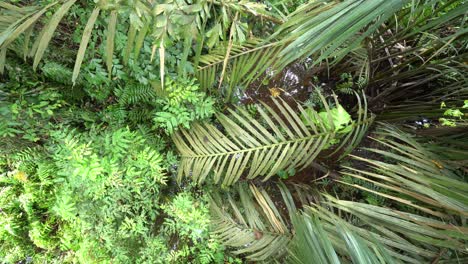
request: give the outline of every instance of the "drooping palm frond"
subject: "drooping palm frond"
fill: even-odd
[[[287,46],[280,52],[278,60],[275,63],[275,68],[281,69],[290,63],[296,60],[305,58],[318,53],[313,63],[318,63],[327,58],[335,58],[335,62],[339,61],[347,54],[359,46],[364,39],[374,33],[381,25],[385,21],[404,6],[408,2],[403,0],[392,1],[380,0],[351,0],[349,1],[333,1],[329,2],[321,1],[311,1],[300,8],[291,14],[288,19],[274,34],[273,38],[280,36],[281,41]],[[345,48],[342,46],[346,44]]]
[[[182,157],[178,178],[185,176],[190,177],[198,183],[202,183],[208,175],[213,174],[213,181],[227,187],[237,181],[244,175],[248,179],[253,179],[262,175],[264,182],[282,170],[287,171],[294,169],[300,170],[310,165],[323,149],[327,149],[348,133],[352,134],[352,138],[348,135],[346,139],[350,145],[340,143],[339,148],[344,148],[347,153],[359,140],[370,121],[368,117],[365,121],[363,107],[357,115],[361,123],[346,124],[345,132],[340,132],[340,128],[335,127],[334,121],[341,119],[344,113],[332,108],[323,100],[326,110],[320,114],[311,108],[305,108],[297,104],[297,112],[284,100],[271,99],[276,110],[262,101],[263,108],[257,104],[257,117],[239,107],[236,111],[229,109],[230,116],[223,114],[218,114],[217,119],[225,129],[223,133],[215,126],[206,122],[195,124],[191,130],[182,130],[174,134],[173,140]]]
[[[468,130],[464,127],[453,127],[438,129],[425,135],[423,138],[419,139],[427,150],[438,155],[442,162],[447,164],[454,169],[463,171],[468,176]],[[439,131],[442,130],[442,133]]]
[[[353,263],[366,263],[370,264],[379,263],[396,263],[396,260],[390,255],[385,246],[371,235],[366,237],[361,236],[358,231],[353,228],[344,220],[338,216],[319,207],[312,207],[306,206],[304,212],[296,214],[293,218],[293,223],[295,235],[289,246],[288,251],[290,255],[288,258],[288,263],[306,264],[313,260],[313,262],[318,264],[339,263],[348,263],[348,258]]]
[[[368,168],[364,170],[345,166],[343,174],[352,177],[369,182],[385,190],[385,192],[371,192],[415,208],[433,216],[448,219],[450,215],[456,215],[463,218],[468,216],[468,184],[460,179],[452,168],[443,163],[438,155],[427,150],[419,143],[404,132],[393,127],[380,127],[373,139],[387,149],[364,148],[368,151],[380,155],[385,159],[393,160],[392,163],[355,156],[353,158],[367,164]],[[368,191],[365,187],[354,185],[356,187]],[[381,126],[390,126],[382,124]]]
[[[387,103],[398,102],[410,98],[415,99],[420,96],[424,96],[436,89],[441,90],[438,86],[446,86],[446,82],[442,84],[444,79],[454,83],[463,79],[466,87],[467,71],[467,66],[463,63],[468,59],[466,34],[468,30],[465,25],[468,6],[460,1],[447,1],[432,0],[414,2],[411,6],[400,11],[393,19],[389,19],[387,26],[379,35],[380,41],[373,42],[373,47],[370,51],[371,67],[380,69],[374,72],[369,85],[372,90],[380,89],[378,96],[371,91],[368,92],[374,97],[370,102],[371,106],[380,100]],[[449,86],[444,90],[448,93],[452,91]],[[424,85],[428,88],[421,89]]]
[[[378,116],[378,120],[387,122],[410,121],[421,116],[430,119],[437,119],[442,117],[447,108],[441,106],[442,103],[448,106],[457,106],[462,107],[463,101],[459,99],[468,98],[468,80],[462,80],[456,81],[456,79],[453,83],[445,84],[442,82],[435,84],[438,87],[433,88],[425,94],[420,95],[415,98],[401,101],[396,104],[387,106],[384,112]],[[395,92],[391,94],[397,96]]]
[[[226,54],[226,47],[211,52],[204,56],[205,63],[198,70],[197,76],[204,87],[213,87],[217,80],[217,75],[225,59],[230,59],[230,76],[233,76],[228,83],[226,92],[227,100],[229,99],[235,86],[239,85],[243,88],[247,86],[256,78],[265,73],[266,69],[270,68],[272,73],[279,72],[292,62],[306,58],[310,56],[314,56],[313,64],[317,64],[326,59],[331,59],[335,64],[348,54],[357,50],[362,50],[361,45],[366,38],[371,36],[385,21],[403,7],[407,1],[401,0],[395,1],[375,0],[351,0],[349,1],[311,1],[289,15],[286,20],[269,39],[254,46],[249,43],[245,44],[244,50],[232,51]]]
[[[67,1],[54,1],[42,8],[28,7],[18,7],[10,5],[4,5],[0,6],[0,13],[7,12],[12,12],[13,14],[5,23],[9,26],[4,25],[0,35],[0,50],[6,50],[21,34],[25,33],[24,49],[23,50],[25,59],[28,56],[34,57],[33,68],[36,69],[40,61],[41,61],[57,27],[70,8],[75,4],[76,0],[69,0]],[[91,16],[85,29],[78,53],[72,78],[73,83],[76,81],[86,49],[94,24],[99,13],[100,9],[97,7]],[[31,48],[29,48],[29,40],[34,29],[36,23],[41,20],[43,15],[54,6],[60,4],[60,5],[54,14],[41,30]],[[11,19],[16,16],[19,14],[23,14],[22,18],[15,21]],[[23,9],[30,10],[29,12],[22,12]]]
[[[426,96],[435,90],[442,90],[442,86],[448,86],[443,89],[446,93],[454,92],[458,83],[465,87],[468,82],[468,75],[466,74],[468,67],[461,62],[468,59],[468,52],[455,55],[454,57],[449,56],[434,63],[426,63],[420,62],[416,63],[407,61],[392,69],[383,71],[372,79],[370,86],[374,89],[377,87],[383,87],[381,92],[370,101],[371,106],[377,102],[383,101],[389,104],[401,102],[409,98],[416,100],[420,97]],[[451,77],[453,82],[449,85],[443,83],[448,81],[446,77]],[[417,53],[408,53],[407,56],[414,56],[418,58]],[[412,69],[405,70],[406,67],[411,64]],[[427,89],[420,89],[426,85]]]
[[[100,1],[94,5],[94,9],[88,20],[77,55],[73,79],[78,75],[94,25],[99,16],[110,16],[107,22],[107,29],[106,44],[104,54],[108,71],[112,73],[112,55],[114,51],[114,42],[117,18],[122,19],[130,24],[128,34],[128,40],[123,55],[125,64],[130,59],[131,53],[137,59],[146,37],[150,36],[154,42],[151,58],[155,55],[156,49],[159,47],[161,80],[163,84],[165,70],[164,66],[165,48],[164,44],[169,38],[177,40],[185,39],[185,46],[181,66],[185,66],[193,38],[192,31],[200,29],[205,27],[207,19],[211,17],[213,13],[218,13],[217,6],[222,6],[222,21],[215,22],[219,26],[219,30],[226,30],[227,25],[231,24],[231,18],[226,14],[228,8],[250,17],[260,17],[278,23],[283,23],[275,14],[267,11],[266,5],[257,2],[241,1],[228,2],[208,1],[189,3],[181,0],[173,1],[163,4],[148,0],[143,1]],[[0,9],[0,49],[2,56],[10,44],[16,40],[24,33],[24,54],[34,58],[34,68],[36,68],[41,60],[58,25],[69,10],[76,2],[76,0],[54,0],[50,4],[25,7],[21,7],[1,2]],[[29,41],[34,32],[36,23],[45,25],[37,36],[35,43],[29,49]],[[50,20],[45,21],[44,14],[58,7]]]
[[[2,2],[0,5],[0,43],[0,47],[4,48],[14,41],[18,36],[24,32],[34,24],[49,8],[53,7],[56,3],[54,2],[42,8],[37,7],[33,6],[27,7],[17,7],[17,6]]]
[[[291,221],[290,217],[295,213],[296,209],[291,191],[283,184],[278,184],[271,188],[265,189],[254,185],[238,184],[235,197],[230,194],[226,195],[224,199],[218,194],[213,195],[211,199],[212,233],[228,248],[233,249],[232,253],[238,255],[243,254],[249,261],[271,261],[284,255],[293,234],[290,228]],[[301,185],[302,186],[296,186],[294,194],[301,197],[297,199],[306,202],[310,202],[313,198],[310,193],[310,188]],[[273,193],[276,197],[272,197]]]
[[[452,0],[447,1],[435,0],[427,0],[423,1],[414,1],[399,12],[388,21],[388,34],[383,34],[384,38],[383,42],[376,45],[376,49],[381,49],[385,47],[391,48],[399,43],[404,43],[411,40],[412,45],[408,48],[420,49],[426,46],[437,43],[440,39],[439,37],[453,36],[457,37],[466,33],[466,27],[463,26],[466,18],[465,16],[468,9],[464,1]],[[428,40],[435,40],[435,42],[428,42]]]
[[[340,211],[341,214],[348,214],[353,217],[355,222],[361,223],[359,227],[355,226],[350,228],[354,229],[362,235],[370,236],[368,229],[372,232],[372,237],[384,245],[385,245],[390,255],[405,262],[414,263],[427,263],[437,258],[448,260],[451,259],[456,262],[457,254],[467,254],[465,246],[467,239],[468,229],[461,225],[456,225],[417,214],[409,213],[384,207],[350,201],[339,200],[330,196],[325,196],[327,201],[323,202],[323,204]],[[450,250],[452,254],[443,254]]]

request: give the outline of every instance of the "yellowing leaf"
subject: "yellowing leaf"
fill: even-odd
[[[269,89],[271,96],[276,97],[280,96],[281,95],[281,91],[283,91],[283,89],[274,87],[275,88],[271,88]]]
[[[27,180],[27,175],[26,173],[22,171],[18,171],[18,172],[14,174],[13,178],[17,180],[22,182],[26,182]]]

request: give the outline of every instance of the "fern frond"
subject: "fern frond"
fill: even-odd
[[[210,172],[214,172],[214,180],[217,184],[222,180],[222,186],[228,186],[236,182],[246,172],[248,180],[263,175],[264,182],[281,170],[302,169],[310,165],[320,152],[329,146],[336,135],[330,115],[328,120],[321,119],[313,109],[304,110],[299,104],[297,113],[283,100],[272,99],[277,111],[263,102],[263,107],[256,106],[261,117],[259,121],[250,114],[241,108],[237,109],[239,114],[230,108],[231,117],[221,114],[216,115],[225,130],[225,135],[214,126],[206,122],[195,124],[191,131],[183,130],[174,134],[173,140],[182,156],[181,167],[179,171],[179,180],[183,175],[190,176],[199,183],[203,182]]]
[[[54,81],[55,82],[66,85],[72,85],[71,79],[72,77],[72,70],[60,64],[53,62],[48,62],[44,64],[44,65],[41,69],[43,74],[48,78]]]
[[[151,118],[153,115],[154,114],[150,109],[142,107],[135,107],[128,111],[128,118],[130,123],[136,125],[141,124],[147,121],[151,120]]]
[[[152,86],[148,85],[134,84],[128,84],[124,87],[115,89],[115,94],[119,99],[119,103],[123,105],[128,105],[140,103],[149,103],[153,101],[158,97],[155,90]]]

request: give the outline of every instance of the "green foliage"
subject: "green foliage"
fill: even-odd
[[[167,99],[159,99],[153,89],[143,85],[129,85],[124,89],[115,89],[118,101],[108,106],[109,112],[97,115],[85,109],[79,109],[64,102],[61,90],[52,88],[47,89],[39,82],[37,91],[31,92],[11,85],[5,90],[8,101],[2,102],[1,114],[3,122],[1,143],[10,147],[0,149],[0,193],[1,203],[0,258],[8,263],[33,260],[40,262],[66,262],[165,263],[171,262],[222,263],[230,258],[224,254],[224,248],[208,232],[209,215],[206,201],[196,200],[187,192],[164,203],[160,200],[168,178],[165,171],[177,161],[172,151],[165,149],[164,139],[151,134],[147,127],[139,125],[137,131],[120,127],[133,112],[126,108],[141,105],[153,107],[153,111],[168,105],[191,108],[202,100],[208,101],[196,86],[188,93],[179,88]],[[66,68],[57,64],[47,64],[46,70],[54,84],[67,85],[54,77],[67,72]],[[85,130],[61,126],[53,123],[58,120],[74,125],[81,120],[87,120]],[[96,124],[100,119],[117,122],[110,127]],[[208,113],[203,109],[198,111],[200,117]],[[175,236],[178,247],[174,248]],[[168,154],[161,154],[161,149]]]
[[[49,158],[45,162],[27,157],[19,159],[17,169],[2,175],[2,195],[6,195],[1,208],[12,217],[1,218],[10,221],[5,224],[6,228],[2,233],[3,246],[8,258],[13,258],[13,249],[18,243],[13,238],[18,237],[24,245],[24,251],[17,254],[15,261],[35,255],[35,247],[47,250],[52,256],[59,250],[74,252],[75,258],[81,261],[97,260],[103,257],[115,259],[118,263],[139,257],[132,254],[135,250],[147,246],[144,237],[149,235],[155,227],[154,223],[158,215],[158,201],[160,189],[165,183],[160,154],[146,144],[144,139],[135,132],[124,129],[101,132],[97,130],[82,134],[64,129],[51,134],[54,144],[47,146]],[[33,162],[35,169],[25,172],[21,170],[25,161]],[[21,216],[26,219],[18,223],[10,222]],[[11,196],[18,195],[19,205]],[[18,232],[8,226],[18,226]],[[93,247],[93,255],[87,251]]]
[[[61,247],[61,231],[56,227],[63,226],[63,221],[51,212],[56,200],[55,195],[57,191],[55,179],[56,166],[46,155],[43,149],[37,148],[30,148],[5,155],[4,148],[0,152],[0,159],[5,159],[6,163],[0,166],[0,206],[2,217],[0,217],[0,259],[9,263],[17,262],[32,258],[45,261],[51,258],[62,259],[58,253]],[[37,255],[38,250],[43,251]]]
[[[150,234],[157,216],[160,187],[165,184],[165,177],[161,166],[162,158],[160,154],[145,143],[144,138],[137,134],[126,129],[101,132],[97,129],[85,134],[77,134],[73,131],[61,131],[51,135],[55,143],[49,147],[58,169],[59,182],[63,182],[58,196],[62,197],[53,209],[56,214],[62,218],[72,222],[73,227],[78,234],[71,248],[78,251],[77,255],[84,254],[82,245],[92,242],[99,246],[97,252],[102,252],[119,262],[129,261],[134,258],[133,251],[145,246],[145,235]],[[100,258],[97,254],[86,259]]]
[[[82,1],[68,0],[20,1],[0,1],[0,189],[0,263],[241,263],[245,262],[316,263],[436,263],[466,262],[468,149],[466,126],[467,92],[466,0],[389,1],[377,0],[319,1],[156,1]],[[293,93],[284,93],[282,98],[266,98],[277,73],[287,72],[290,64],[305,65]],[[375,116],[392,122],[371,127]],[[413,120],[423,118],[425,130],[411,125]]]
[[[213,239],[209,232],[210,218],[208,204],[208,200],[206,196],[200,197],[195,197],[187,192],[183,192],[176,195],[170,203],[161,206],[163,210],[167,215],[163,224],[162,233],[172,238],[171,242],[175,239],[173,248],[166,257],[165,263],[169,262],[186,263],[192,258],[191,263],[224,263],[225,256],[222,251],[224,248],[217,240]]]
[[[0,125],[0,137],[21,137],[21,138],[32,142],[36,142],[40,140],[40,135],[45,133],[53,127],[50,118],[54,117],[54,112],[57,111],[65,104],[60,93],[53,89],[46,89],[40,86],[33,93],[24,89],[12,90],[9,100],[10,101],[0,102],[0,117],[3,121]]]
[[[154,101],[157,97],[156,93],[153,87],[145,85],[135,84],[130,83],[124,86],[125,87],[116,88],[114,92],[118,99],[119,103],[126,106],[128,105],[132,105],[144,103],[150,103]]]
[[[366,80],[361,77],[355,82],[354,83],[353,76],[349,73],[345,73],[341,74],[340,79],[341,79],[339,83],[336,87],[335,90],[339,93],[343,94],[352,95],[355,91],[356,87],[358,88],[362,88],[365,86]]]
[[[156,100],[156,102],[163,107],[155,113],[154,120],[155,126],[164,130],[166,134],[171,135],[179,126],[184,128],[189,129],[192,122],[196,120],[202,120],[210,118],[215,111],[214,104],[214,100],[210,97],[206,97],[205,93],[199,91],[199,87],[194,80],[188,80],[175,82],[171,80],[167,80],[165,85],[166,93],[165,98]]]
[[[447,109],[442,113],[444,117],[440,117],[439,120],[442,126],[455,127],[458,125],[466,125],[466,123],[463,117],[467,114],[466,113],[465,109],[468,108],[468,100],[465,100],[463,106],[459,107],[454,107]],[[441,109],[443,109],[447,107],[446,103],[442,101],[441,105]]]
[[[325,124],[325,131],[332,130],[338,133],[349,133],[352,129],[352,122],[351,115],[345,110],[341,104],[338,104],[329,111],[322,111],[318,112],[318,117],[315,116],[313,112],[314,110],[310,108],[307,109],[305,114],[301,116],[301,120],[311,120],[317,125],[321,124],[321,123]],[[330,117],[333,122],[327,122]]]
[[[291,169],[287,171],[281,170],[277,173],[280,178],[283,179],[288,179],[290,177],[294,176],[296,172],[295,169]]]
[[[289,263],[308,263],[312,259],[317,263],[348,263],[348,259],[352,263],[366,263],[370,264],[377,263],[395,263],[395,261],[389,254],[383,244],[372,239],[372,247],[368,243],[368,239],[362,236],[357,232],[349,228],[344,220],[337,216],[332,214],[326,215],[334,221],[334,227],[330,226],[318,216],[318,212],[310,207],[306,207],[303,213],[296,216],[293,221],[297,234],[291,244],[290,250],[291,256]],[[338,236],[333,235],[334,232],[338,233]]]

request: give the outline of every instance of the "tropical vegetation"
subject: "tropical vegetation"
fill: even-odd
[[[0,3],[0,263],[467,263],[468,256],[468,3],[464,0],[110,0],[7,0]]]

